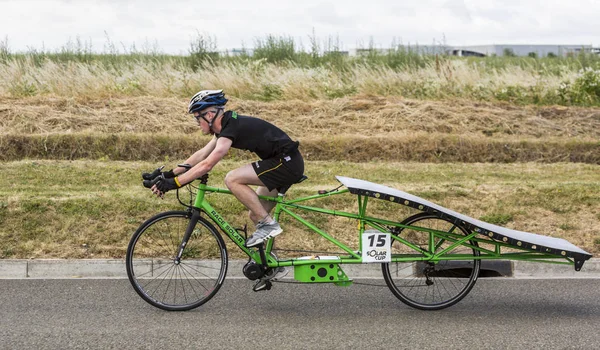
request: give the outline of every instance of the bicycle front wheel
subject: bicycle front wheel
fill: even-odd
[[[198,307],[213,297],[222,285],[226,274],[228,262],[226,248],[222,238],[213,225],[203,218],[199,218],[185,247],[180,260],[176,259],[183,238],[191,219],[191,214],[183,211],[172,211],[159,214],[148,220],[139,227],[130,240],[126,257],[127,274],[134,289],[144,300],[156,307],[170,311],[183,311]]]
[[[396,234],[401,238],[429,254],[438,253],[450,249],[441,256],[446,259],[435,262],[427,261],[424,254],[397,240],[393,240],[392,249],[392,257],[398,257],[415,258],[412,262],[382,263],[382,272],[387,285],[396,297],[409,306],[424,310],[439,310],[450,306],[458,302],[468,294],[474,285],[479,274],[480,266],[479,252],[476,248],[477,242],[470,240],[461,245],[452,247],[455,241],[469,234],[468,230],[447,220],[428,213],[419,213],[404,220],[401,224],[416,228],[403,228]]]

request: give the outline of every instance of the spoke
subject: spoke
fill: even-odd
[[[431,303],[434,303],[434,294],[433,294],[435,290],[435,282],[431,285],[426,287],[425,292],[426,290],[424,299],[426,302],[429,295],[430,290],[432,293],[431,299]],[[433,280],[432,281],[433,283]]]
[[[197,292],[189,278],[188,279],[186,275],[186,282],[187,280],[195,296],[200,294]],[[181,269],[184,275],[186,274],[193,278],[194,278],[189,272],[188,273],[184,267],[181,268]]]
[[[153,271],[152,270],[151,268],[148,272],[141,274],[139,274],[135,272],[135,266],[134,268],[134,274],[136,277],[136,279],[138,279],[144,276],[149,275],[151,276]]]
[[[169,257],[169,255],[172,255],[167,251],[170,249],[163,249],[168,252],[166,254],[161,251],[159,251],[149,246],[146,248],[146,245],[143,244],[143,241],[142,244],[141,248],[144,249],[144,248],[148,249],[155,253],[156,256],[152,256],[155,258],[158,256],[163,256]],[[140,255],[143,255],[141,252]],[[136,245],[137,247],[137,244]]]
[[[205,265],[193,264],[190,263],[189,260],[186,260],[185,263],[186,265],[190,266],[206,268],[207,269],[218,270],[222,269],[219,267],[213,267]]]
[[[170,248],[164,237],[163,233],[161,232],[159,228],[156,228],[157,233],[157,237],[156,238],[154,234],[150,234],[146,239],[147,241],[151,241],[149,240],[156,241],[154,245],[157,245],[160,249],[161,250],[157,250],[153,248],[149,248],[160,255],[163,254],[167,255],[167,256],[172,254],[172,248]],[[150,243],[151,244],[155,242],[148,242],[150,247]]]
[[[165,274],[165,278],[164,276],[162,280],[161,279],[159,284],[156,288],[156,289],[148,296],[152,298],[155,292],[157,292],[160,287],[164,281],[164,280],[168,274],[174,266],[175,265],[171,265],[167,270],[162,273],[153,280],[149,281],[143,288],[145,291],[146,289],[145,287],[152,283],[154,281],[158,280],[158,279],[161,275]]]
[[[155,236],[156,244],[161,247],[165,247],[165,250],[169,252],[171,247],[173,246],[173,242],[169,234],[165,235],[165,232],[169,232],[169,225],[166,219],[158,223],[153,228],[154,233],[150,234],[150,238],[154,238]]]
[[[174,304],[177,303],[177,277],[179,268],[176,264],[174,271],[175,278],[174,285],[173,302]]]
[[[421,285],[421,280],[422,278],[415,276],[412,277],[412,278],[408,283],[409,292],[411,292],[414,294],[417,292],[414,292],[413,293],[415,286],[416,288],[418,283],[420,288],[421,287],[424,285]],[[419,289],[416,290],[419,291]]]
[[[163,264],[163,265],[156,269],[152,268],[147,272],[143,274],[137,275],[139,274],[135,274],[137,278],[150,274],[151,276],[155,273],[156,273],[161,269],[171,266],[170,264]],[[152,264],[151,266],[153,266]]]
[[[163,300],[166,300],[167,294],[173,277],[176,267],[176,265],[172,265],[174,266],[172,273],[171,271],[171,278],[170,278],[166,288],[165,287],[165,291],[164,295]]]
[[[183,277],[182,273],[183,269],[179,269],[181,270],[178,270],[179,274],[179,278],[181,282],[182,286],[181,286],[184,297],[186,304],[188,303],[187,295],[185,289],[185,285],[183,281]]]
[[[448,277],[449,282],[450,282],[456,291],[460,292],[460,289],[457,287],[456,286],[453,280],[457,278]],[[456,275],[454,276],[458,276],[458,274],[453,273],[455,272],[450,271],[447,273],[454,274]]]
[[[190,265],[186,264],[182,262],[181,265],[183,265],[187,266],[192,270],[196,271],[196,272],[205,276],[206,278],[211,279],[215,279],[215,278],[208,275],[197,269],[196,269]]]
[[[209,289],[204,286],[199,280],[188,271],[186,269],[186,271],[199,285],[207,291],[209,291]],[[185,269],[185,267],[181,267],[184,269]]]
[[[209,238],[213,236],[205,233],[205,230],[200,229],[204,226],[200,226],[202,227],[198,227],[193,233],[193,235],[198,245],[206,240],[207,236]],[[207,233],[209,233],[207,229]],[[195,233],[197,234],[194,235],[194,232]]]
[[[441,277],[438,282],[442,285],[441,286],[445,292],[447,294],[445,295],[451,296],[451,295],[447,288],[446,289],[446,284],[445,284],[443,279]],[[456,289],[452,280],[452,278],[447,277],[448,280],[454,287]],[[441,296],[441,291],[440,294]]]
[[[176,228],[173,235],[170,230],[168,233],[172,243],[172,246],[175,247],[175,251],[177,252],[181,242],[181,231],[186,229],[182,227],[181,221],[177,221],[175,224]]]

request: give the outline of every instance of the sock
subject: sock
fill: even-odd
[[[270,225],[276,222],[275,221],[275,220],[269,216],[266,216],[266,217],[259,221],[259,223],[262,223]],[[269,218],[267,221],[267,217]]]
[[[258,223],[260,223],[268,225],[271,225],[275,223],[275,220],[271,220],[267,221],[262,221]]]

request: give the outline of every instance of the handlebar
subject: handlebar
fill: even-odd
[[[164,177],[163,175],[159,175],[154,178],[150,180],[144,180],[143,182],[143,186],[147,188],[150,188],[157,183],[162,179],[164,179]]]
[[[145,180],[152,180],[159,176],[160,175],[163,168],[164,168],[164,164],[163,166],[159,167],[156,169],[151,173],[144,173],[142,174],[142,178]]]
[[[162,172],[164,165],[157,168],[151,173],[146,173],[142,174],[143,182],[143,187],[150,188],[157,183],[165,178]],[[189,164],[179,164],[176,166],[184,168],[186,172],[193,167]],[[198,178],[203,184],[207,184],[208,174],[206,174]]]

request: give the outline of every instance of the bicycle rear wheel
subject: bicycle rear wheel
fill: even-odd
[[[459,254],[466,259],[454,260],[442,260],[436,263],[425,261],[417,261],[382,264],[382,272],[387,285],[396,297],[409,306],[424,310],[439,310],[450,306],[458,302],[468,294],[476,282],[480,268],[480,259],[468,260],[469,256],[478,257],[480,251],[460,244],[443,255],[452,255]],[[448,237],[458,238],[469,233],[464,227],[454,224],[448,220],[440,218],[433,214],[425,213],[419,213],[404,220],[402,224],[448,233]],[[432,252],[440,252],[454,244],[450,238],[445,239],[437,235],[433,237],[432,245],[433,249],[430,249],[430,232],[407,228],[401,228],[397,235],[425,251]],[[408,257],[423,258],[425,255],[400,242],[393,240],[392,257]],[[473,247],[477,247],[477,242],[470,240],[464,243],[469,244]]]
[[[130,240],[126,257],[127,274],[134,289],[144,300],[156,307],[170,311],[183,311],[198,307],[213,297],[222,285],[226,274],[228,262],[226,248],[222,238],[214,226],[203,218],[199,217],[179,262],[175,260],[191,217],[187,211],[172,211],[159,214],[148,220],[139,227]]]

